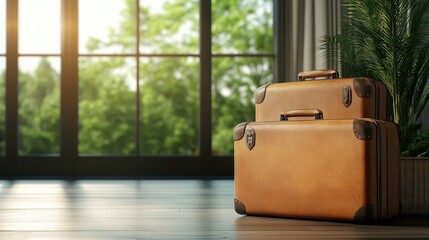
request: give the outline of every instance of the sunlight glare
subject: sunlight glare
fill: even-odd
[[[4,54],[6,51],[6,0],[0,0],[0,54]]]
[[[9,193],[13,195],[14,194],[43,194],[41,195],[48,194],[61,194],[65,191],[64,190],[63,186],[59,183],[58,182],[39,180],[41,181],[36,180],[32,181],[17,181],[15,185],[10,189]]]
[[[2,71],[4,71],[6,66],[5,67],[6,62],[5,59],[6,61],[5,57],[0,57],[0,74],[4,72]],[[1,78],[1,74],[0,76]]]
[[[40,0],[36,1],[32,0],[19,0],[19,53],[34,54],[38,53],[49,54],[58,54],[62,51],[60,47],[61,41],[61,0]]]
[[[79,1],[79,53],[87,53],[91,52],[87,49],[88,41],[92,38],[100,40],[102,42],[106,42],[109,38],[109,30],[112,29],[119,30],[122,18],[121,13],[125,7],[125,2],[122,0],[87,0],[83,1]],[[117,53],[122,51],[117,45],[116,47],[106,47],[101,50],[98,50],[99,53]],[[100,6],[104,6],[101,9]]]
[[[36,70],[39,65],[42,58],[40,57],[20,57],[19,60],[19,67],[20,71],[27,73],[32,73]],[[49,62],[52,68],[58,73],[60,73],[61,63],[60,58],[58,57],[49,57],[47,58],[46,58]]]

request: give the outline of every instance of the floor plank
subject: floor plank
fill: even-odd
[[[0,239],[148,239],[261,239],[338,238],[369,238],[392,239],[429,238],[429,218],[398,218],[380,225],[369,226],[334,222],[248,216],[240,216],[233,211],[233,180],[80,180],[72,181],[50,180],[0,180]]]

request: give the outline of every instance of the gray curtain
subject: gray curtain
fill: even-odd
[[[286,0],[288,6],[287,10],[286,29],[286,69],[286,81],[295,81],[299,72],[317,69],[336,68],[330,60],[325,57],[319,47],[322,37],[326,35],[333,35],[338,31],[340,22],[341,8],[340,0]]]

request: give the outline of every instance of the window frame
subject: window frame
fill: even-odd
[[[212,5],[211,0],[199,0],[200,25],[199,30],[199,54],[141,54],[138,46],[135,54],[117,54],[127,56],[137,57],[136,62],[141,57],[199,57],[199,137],[200,154],[196,156],[139,156],[139,122],[136,120],[136,138],[137,154],[133,156],[79,156],[78,149],[78,61],[81,56],[110,56],[110,54],[78,54],[78,0],[61,0],[62,11],[61,16],[62,25],[61,36],[61,71],[60,150],[60,156],[19,156],[17,147],[18,139],[18,57],[31,54],[18,54],[18,0],[7,0],[6,68],[6,118],[5,155],[0,157],[0,174],[5,177],[39,176],[76,177],[138,176],[143,177],[211,177],[222,176],[231,177],[233,173],[233,156],[220,156],[212,155],[212,98],[211,93],[212,59],[220,57],[270,57],[273,61],[273,78],[275,83],[284,81],[281,76],[285,76],[284,72],[285,46],[285,12],[286,4],[281,0],[273,0],[273,53],[249,54],[213,54],[211,48],[212,35],[211,30],[212,14],[211,9]],[[140,101],[136,97],[136,119],[139,119],[140,109]],[[139,79],[139,70],[137,66],[137,79]],[[139,34],[137,34],[137,44],[139,44]],[[136,21],[140,22],[138,13]]]

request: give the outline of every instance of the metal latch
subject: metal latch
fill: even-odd
[[[250,151],[254,146],[255,144],[255,132],[253,128],[247,128],[246,133],[246,144]]]
[[[347,85],[346,85],[344,86],[343,87],[342,96],[342,100],[343,104],[345,107],[349,107],[351,103],[351,97],[352,93],[351,91],[351,87]]]

